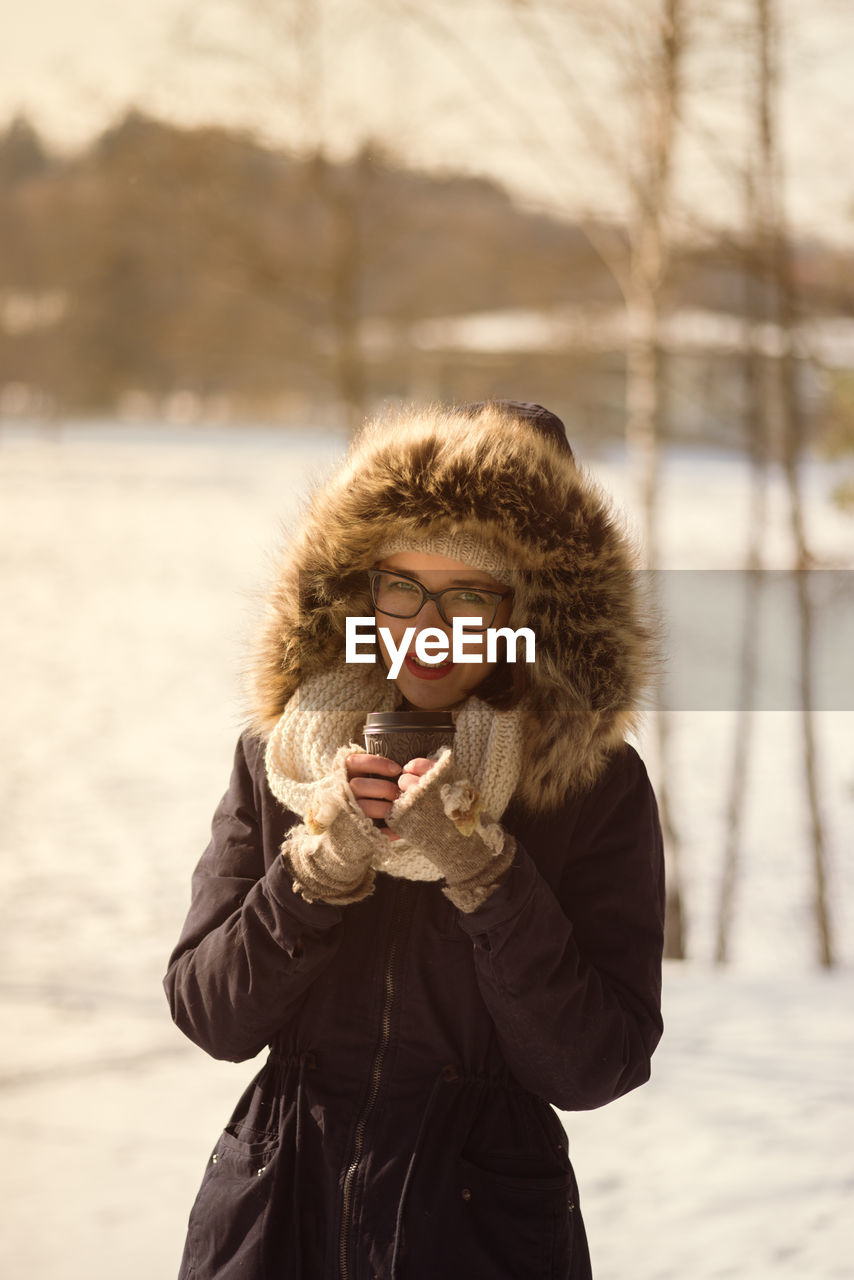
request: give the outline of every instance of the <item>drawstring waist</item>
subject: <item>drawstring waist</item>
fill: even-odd
[[[445,1065],[436,1075],[422,1108],[414,1141],[407,1162],[396,1210],[389,1280],[399,1280],[399,1270],[402,1259],[404,1226],[407,1203],[417,1166],[427,1139],[442,1085],[463,1085],[489,1086],[525,1092],[507,1080],[462,1074],[456,1065]],[[294,1275],[302,1276],[303,1247],[302,1234],[302,1167],[305,1143],[306,1071],[318,1067],[314,1052],[306,1051],[296,1054],[280,1054],[275,1052],[271,1055],[282,1066],[297,1067],[294,1120],[294,1154],[292,1174],[292,1203]]]

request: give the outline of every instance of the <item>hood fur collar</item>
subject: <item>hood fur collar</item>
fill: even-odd
[[[376,562],[376,550],[393,536],[473,529],[501,550],[507,571],[495,575],[515,588],[511,627],[531,626],[536,634],[536,663],[529,669],[530,688],[524,702],[525,763],[516,796],[532,809],[555,809],[569,793],[589,788],[635,724],[653,663],[652,638],[631,543],[604,494],[567,452],[528,421],[488,404],[473,418],[443,407],[398,411],[367,425],[355,439],[343,466],[313,495],[295,538],[285,547],[268,596],[250,679],[253,731],[266,739],[300,681],[344,661],[345,617],[371,614],[365,571]]]

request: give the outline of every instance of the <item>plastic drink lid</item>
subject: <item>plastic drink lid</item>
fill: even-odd
[[[423,730],[432,730],[454,732],[454,715],[448,711],[402,710],[401,711],[368,713],[364,728],[366,733],[384,733],[390,731]]]

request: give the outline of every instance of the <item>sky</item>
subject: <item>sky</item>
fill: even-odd
[[[465,5],[439,0],[436,25],[410,0],[305,0],[266,5],[281,14],[311,10],[321,15],[321,48],[313,64],[298,58],[292,24],[255,37],[227,0],[151,0],[135,5],[95,0],[0,0],[0,122],[23,110],[52,141],[69,148],[80,144],[133,104],[181,124],[210,120],[251,126],[273,141],[292,143],[322,135],[332,151],[344,152],[363,135],[391,141],[409,163],[488,173],[538,205],[575,214],[619,208],[626,184],[579,124],[524,25],[504,0],[471,0]],[[854,115],[854,4],[851,0],[782,0],[785,37],[782,101],[789,214],[797,230],[854,243],[854,174],[847,123]],[[680,205],[724,220],[738,205],[740,186],[728,168],[739,151],[736,121],[748,89],[745,43],[737,38],[710,54],[701,37],[689,69],[707,86],[680,155]],[[573,47],[559,36],[553,47],[578,82],[597,87],[587,98],[593,130],[614,111],[607,129],[631,155],[633,113],[618,115],[611,71],[589,58],[576,68]],[[749,0],[723,0],[716,12],[746,10]],[[199,44],[229,48],[229,57],[198,53]],[[264,7],[263,0],[243,0],[244,10]],[[451,27],[456,46],[443,35],[443,22]]]

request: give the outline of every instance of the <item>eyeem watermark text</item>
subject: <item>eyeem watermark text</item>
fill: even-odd
[[[532,664],[535,660],[535,634],[530,628],[487,628],[485,632],[480,628],[480,620],[472,618],[454,618],[450,654],[453,663],[497,662],[497,639],[502,636],[507,642],[507,661],[516,662],[516,643],[521,636],[525,643],[525,661]],[[388,628],[380,626],[378,630],[392,661],[386,678],[396,679],[414,637],[414,652],[419,661],[428,664],[438,664],[449,656],[448,635],[438,628],[426,628],[417,633],[417,628],[413,626],[406,628],[398,645]],[[356,617],[347,616],[346,621],[345,644],[345,662],[350,663],[372,663],[376,661],[376,622],[372,616]],[[360,647],[370,645],[373,651],[369,653],[359,652]],[[485,633],[486,639],[486,653],[484,658],[481,642]],[[466,646],[477,644],[479,651],[475,652]]]

